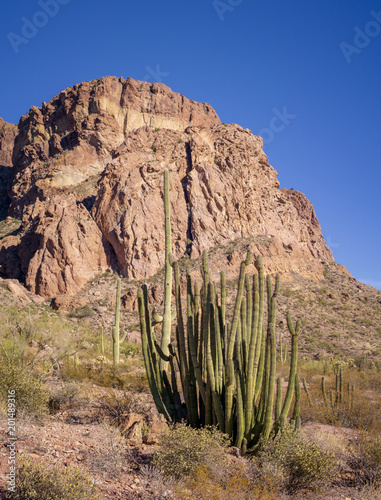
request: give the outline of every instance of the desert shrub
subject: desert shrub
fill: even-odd
[[[113,392],[104,397],[102,397],[97,404],[101,414],[113,425],[118,426],[122,424],[126,414],[133,412],[145,416],[149,410],[149,406],[138,398],[136,394],[132,395],[125,393]]]
[[[127,449],[125,440],[117,428],[112,427],[103,422],[102,427],[104,431],[103,436],[103,448],[94,455],[89,456],[90,460],[90,464],[89,465],[91,473],[98,476],[109,477],[111,476],[120,480],[122,469],[126,470],[126,465],[132,461],[130,453]]]
[[[93,310],[87,305],[86,306],[79,308],[74,311],[70,312],[68,316],[71,318],[78,318],[80,319],[92,316],[95,314]]]
[[[95,494],[92,480],[81,472],[77,467],[70,466],[64,467],[56,463],[51,465],[46,462],[34,462],[28,459],[21,457],[19,460],[19,466],[16,478],[15,494],[11,497],[16,500],[96,500],[100,497]]]
[[[321,386],[322,376],[314,372],[310,371],[306,373],[306,377],[312,402],[312,406],[307,402],[307,398],[304,392],[302,396],[302,422],[311,421],[317,421],[325,424],[336,425],[356,429],[372,429],[376,430],[381,428],[381,398],[379,388],[379,383],[380,377],[378,372],[367,372],[361,371],[354,367],[349,367],[344,372],[344,380],[342,397],[340,399],[335,389],[335,378],[333,372],[328,372],[326,376],[326,385],[327,405],[324,401]],[[331,391],[333,394],[333,405],[330,396]],[[356,388],[352,393],[352,387]]]
[[[141,466],[142,483],[147,491],[155,492],[155,498],[174,498],[181,500],[270,500],[283,498],[277,484],[266,483],[251,460],[240,457],[235,458],[231,458],[222,464],[212,466],[204,464],[200,466],[190,475],[177,479],[163,475],[158,468],[150,466]]]
[[[65,405],[72,406],[78,395],[79,391],[78,385],[72,382],[64,382],[63,386],[51,392],[49,403],[49,410],[51,414],[60,409]]]
[[[142,353],[142,349],[140,344],[133,342],[128,341],[124,341],[120,346],[120,350],[121,354],[126,356],[129,357],[140,356]]]
[[[381,500],[381,486],[379,485],[368,485],[370,486],[365,486],[360,490],[359,495],[359,500]]]
[[[330,482],[334,477],[337,465],[334,455],[328,452],[322,450],[319,446],[312,442],[302,439],[299,435],[288,428],[283,431],[275,440],[270,440],[266,443],[262,443],[258,456],[254,459],[267,480],[271,479],[272,482],[278,482],[280,487],[286,489],[290,494],[300,489],[305,488],[317,489],[322,486]]]
[[[380,402],[369,399],[369,397],[363,394],[359,394],[357,399],[350,405],[346,402],[337,404],[333,408],[330,402],[327,407],[322,400],[319,400],[319,396],[315,397],[312,391],[313,406],[303,405],[302,418],[302,422],[311,421],[315,421],[326,424],[339,426],[356,429],[360,429],[364,428],[369,429],[380,427],[380,415],[381,407]]]
[[[153,466],[144,464],[145,465],[140,466],[140,482],[145,492],[149,495],[154,494],[156,498],[174,498],[173,494],[175,491],[184,492],[184,486],[182,482],[169,477],[165,477],[161,474],[160,470]],[[182,498],[180,496],[175,498]]]
[[[225,451],[229,444],[229,438],[213,427],[198,429],[192,428],[182,423],[178,423],[170,427],[162,433],[159,442],[161,446],[160,450],[156,453],[153,459],[153,463],[161,472],[166,477],[170,476],[176,478],[185,477],[195,475],[197,470],[203,467],[212,473],[212,469],[224,465],[225,461]]]
[[[376,428],[380,423],[381,407],[380,403],[370,399],[365,396],[360,394],[351,406],[345,405],[339,406],[333,410],[333,423],[338,423],[345,427],[360,429],[364,428],[369,429]]]
[[[244,459],[240,459],[220,469],[218,474],[210,474],[209,468],[204,466],[198,468],[193,476],[189,477],[185,480],[186,489],[180,484],[176,484],[172,486],[171,491],[175,494],[174,498],[181,500],[186,499],[192,500],[196,499],[205,500],[271,500],[275,498],[280,500],[281,496],[277,485],[267,484],[262,480],[258,476],[254,477],[253,470],[247,470]]]
[[[0,397],[2,406],[6,404],[8,395],[8,391],[15,391],[16,407],[16,415],[23,414],[32,415],[36,417],[41,417],[48,413],[49,390],[43,380],[43,372],[37,370],[34,366],[34,361],[33,357],[30,359],[25,349],[25,346],[14,343],[13,345],[2,345],[0,352]]]
[[[121,367],[115,368],[110,366],[100,370],[89,370],[87,378],[100,386],[106,387],[110,387],[123,390],[129,390],[139,392],[144,392],[148,393],[149,389],[147,379],[145,373],[131,373],[125,372]]]
[[[149,392],[148,382],[145,372],[141,370],[141,360],[136,357],[132,357],[126,364],[120,364],[117,368],[106,362],[98,362],[95,359],[87,360],[80,358],[75,366],[74,359],[67,360],[62,364],[61,373],[63,380],[68,381],[82,381],[89,380],[99,386],[139,392]]]
[[[353,445],[353,453],[351,463],[352,468],[355,470],[359,482],[363,484],[370,484],[375,486],[381,488],[381,434],[367,433],[363,431]]]
[[[48,404],[49,398],[48,389],[41,379],[34,374],[21,369],[20,367],[12,366],[4,370],[0,366],[0,375],[1,397],[3,405],[7,398],[8,390],[15,390],[16,408],[17,414],[21,413],[38,417],[42,417],[48,413]]]

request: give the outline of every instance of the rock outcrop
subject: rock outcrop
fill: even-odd
[[[12,167],[13,164],[12,159],[15,138],[18,131],[17,125],[13,125],[6,123],[0,116],[0,218],[3,219],[6,215],[10,201],[8,194],[8,190],[11,179]]]
[[[146,278],[159,270],[164,264],[163,190],[163,169],[170,169],[170,190],[174,257],[179,259],[186,254],[193,258],[215,246],[226,245],[233,240],[248,238],[253,251],[263,253],[266,271],[286,273],[293,271],[320,279],[324,262],[334,260],[325,243],[313,207],[301,192],[279,189],[276,172],[262,149],[262,139],[239,126],[222,124],[214,110],[207,104],[197,103],[173,92],[164,85],[106,77],[67,89],[40,108],[34,107],[20,121],[17,130],[10,125],[5,135],[0,122],[0,159],[8,169],[13,157],[12,182],[8,190],[11,202],[8,214],[22,220],[21,230],[0,240],[0,276],[24,279],[28,290],[46,297],[77,293],[88,279],[109,268],[117,269],[130,279]],[[241,258],[232,254],[230,261],[220,265],[234,268]]]

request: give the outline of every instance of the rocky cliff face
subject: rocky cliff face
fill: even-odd
[[[7,192],[12,170],[12,157],[14,146],[14,142],[18,129],[16,125],[7,124],[0,116],[0,219],[4,218],[6,215],[10,201]]]
[[[262,148],[262,140],[237,125],[224,125],[210,106],[189,100],[164,85],[107,77],[67,89],[40,108],[34,107],[20,120],[18,128],[0,123],[0,162],[6,169],[13,163],[12,179],[7,183],[10,200],[9,214],[23,221],[19,231],[0,240],[0,276],[24,280],[28,289],[43,296],[77,293],[88,279],[108,268],[119,269],[129,279],[144,278],[155,273],[164,264],[163,189],[163,169],[170,169],[170,188],[174,256],[179,259],[187,253],[192,259],[210,248],[247,237],[253,251],[262,254],[267,271],[286,273],[293,271],[320,279],[323,269],[322,262],[334,260],[321,234],[320,227],[311,203],[299,192],[279,189],[276,171],[270,166]]]

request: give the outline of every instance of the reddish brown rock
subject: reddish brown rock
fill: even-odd
[[[85,306],[88,304],[88,300],[86,297],[82,297],[78,296],[74,297],[63,295],[59,295],[53,298],[52,305],[53,309],[58,310],[62,312],[70,312],[74,310]]]
[[[136,289],[131,289],[126,292],[121,298],[121,305],[124,310],[134,311],[138,310],[137,291]]]
[[[90,278],[109,267],[120,270],[127,278],[145,278],[157,272],[164,265],[163,170],[169,168],[173,253],[176,259],[187,254],[193,258],[200,256],[202,251],[247,238],[253,252],[262,254],[266,270],[272,273],[293,271],[320,279],[324,262],[334,260],[321,235],[319,224],[311,204],[301,193],[280,189],[276,173],[262,150],[262,140],[237,125],[223,125],[210,105],[190,100],[161,84],[107,77],[68,88],[40,108],[34,106],[21,120],[17,128],[0,122],[0,158],[8,169],[13,162],[12,185],[6,180],[11,201],[9,214],[22,220],[21,229],[0,240],[0,275],[24,280],[28,289],[43,296],[69,295],[77,293]],[[242,255],[233,252],[229,260],[217,264],[235,275]],[[132,297],[125,296],[125,307],[133,306]]]
[[[183,130],[190,125],[209,126],[220,121],[210,105],[197,103],[171,91],[168,87],[159,83],[152,84],[128,79],[106,77],[101,79],[82,83],[63,91],[51,101],[40,108],[33,106],[27,115],[22,117],[19,124],[19,133],[16,139],[14,152],[15,164],[15,178],[12,191],[12,214],[20,216],[25,206],[37,195],[36,184],[45,191],[56,191],[63,188],[74,188],[91,177],[99,175],[104,169],[114,150],[122,143],[129,132],[143,126],[173,130]]]
[[[0,117],[0,167],[12,167],[13,164],[12,159],[15,138],[17,134],[18,129],[17,125],[10,124],[6,122]]]
[[[164,130],[154,131],[147,127],[130,134],[102,175],[93,211],[95,220],[114,250],[125,275],[133,279],[145,278],[157,272],[164,264],[163,189],[163,168],[169,168],[173,253],[175,258],[182,258],[187,251],[192,258],[200,256],[203,251],[219,245],[227,245],[230,241],[255,236],[265,236],[271,241],[267,249],[252,245],[253,252],[263,254],[265,267],[269,273],[283,273],[293,271],[318,278],[322,278],[323,266],[321,261],[333,261],[332,255],[321,234],[320,227],[311,204],[300,192],[280,190],[276,171],[270,166],[262,148],[262,140],[237,125],[216,125],[210,128],[190,127],[182,133]],[[242,255],[233,255],[228,263],[235,271],[239,265]]]
[[[168,426],[167,422],[164,416],[154,411],[155,412],[150,411],[147,415],[143,416],[132,412],[123,416],[123,421],[120,427],[120,431],[123,436],[125,436],[129,444],[133,446],[138,446],[142,444],[153,445],[159,442],[160,435]]]
[[[4,219],[10,200],[8,196],[8,191],[11,179],[12,167],[13,163],[12,158],[15,138],[18,130],[17,125],[13,125],[6,123],[0,116],[0,217]]]
[[[107,257],[102,235],[87,211],[81,204],[77,204],[74,196],[70,195],[64,199],[56,196],[43,202],[38,202],[34,205],[32,233],[27,240],[21,240],[18,254],[23,262],[29,261],[25,278],[27,289],[44,296],[78,292],[88,280],[98,273],[105,271],[108,267]]]
[[[17,280],[5,279],[0,278],[0,284],[5,286],[7,290],[11,292],[15,300],[19,300],[21,302],[33,302],[39,304],[43,303],[44,299],[40,296],[30,293],[25,287],[20,284]]]

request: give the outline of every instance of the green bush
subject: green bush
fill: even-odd
[[[34,462],[28,459],[21,457],[19,460],[19,466],[16,481],[15,492],[12,498],[16,500],[98,500],[99,496],[94,493],[94,486],[92,480],[81,472],[77,467],[69,466],[65,468],[57,463],[52,465],[45,462]]]
[[[120,349],[121,354],[126,356],[127,357],[141,356],[142,352],[141,345],[133,342],[126,341],[121,344]]]
[[[43,380],[43,374],[38,372],[34,367],[32,362],[27,360],[27,356],[23,350],[14,346],[10,350],[3,346],[0,352],[0,401],[3,406],[7,406],[8,391],[15,391],[16,414],[22,413],[39,417],[46,415],[48,411],[49,391]]]
[[[92,316],[95,314],[93,310],[87,305],[86,306],[76,309],[76,310],[69,313],[68,317],[73,318],[78,318],[80,319]]]
[[[322,486],[328,484],[334,477],[337,467],[337,463],[333,454],[323,451],[317,444],[302,439],[299,435],[294,433],[290,428],[286,428],[275,440],[271,440],[261,446],[262,448],[255,460],[264,475],[276,476],[281,487],[286,489],[289,493],[293,493],[303,488],[317,489]]]
[[[173,477],[178,479],[185,476],[194,476],[200,468],[206,469],[210,472],[214,467],[218,467],[225,464],[225,451],[229,444],[229,437],[221,433],[215,427],[210,427],[199,429],[189,427],[182,423],[179,423],[171,426],[161,434],[160,441],[161,448],[154,456],[153,463],[161,472],[166,477]]]

